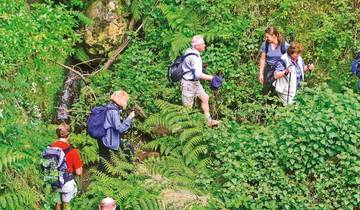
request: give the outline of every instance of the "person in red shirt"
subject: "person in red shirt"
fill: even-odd
[[[80,155],[77,149],[72,147],[69,143],[69,136],[71,132],[70,126],[65,123],[61,123],[56,130],[58,138],[51,146],[53,147],[57,147],[65,151],[65,150],[70,149],[65,156],[68,170],[68,172],[73,174],[74,176],[77,175],[79,176],[82,175],[83,165]],[[56,210],[66,209],[70,209],[70,201],[76,196],[77,190],[77,186],[74,177],[72,179],[66,182],[63,187],[55,190],[55,192],[58,192],[61,198],[56,204]]]

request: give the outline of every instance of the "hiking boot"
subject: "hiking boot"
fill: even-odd
[[[210,127],[213,127],[218,125],[222,122],[221,121],[210,119],[207,121],[207,125]]]

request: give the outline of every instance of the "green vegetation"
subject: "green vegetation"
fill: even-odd
[[[73,209],[95,209],[100,200],[106,196],[114,197],[122,209],[355,209],[360,207],[360,150],[360,95],[354,88],[355,78],[351,78],[349,65],[354,53],[360,50],[360,9],[356,0],[312,0],[304,1],[294,0],[242,1],[180,0],[143,1],[122,1],[124,11],[137,21],[136,26],[145,23],[140,33],[128,32],[131,42],[109,69],[89,77],[89,85],[82,82],[80,95],[71,110],[71,125],[77,132],[71,136],[72,143],[78,148],[85,163],[85,174],[79,180],[79,194],[72,203]],[[43,1],[5,0],[0,2],[0,168],[0,209],[53,209],[52,197],[44,187],[40,167],[41,151],[55,139],[55,125],[51,124],[56,108],[57,98],[67,71],[55,63],[68,63],[72,57],[87,59],[86,53],[81,47],[83,42],[82,25],[92,23],[82,14],[91,1],[81,0]],[[286,107],[281,107],[268,103],[270,99],[261,95],[261,86],[257,80],[258,70],[259,46],[263,39],[263,31],[267,25],[277,26],[285,35],[287,40],[300,42],[305,46],[304,59],[315,63],[317,69],[305,78],[306,83],[297,95],[297,104]],[[136,118],[134,128],[124,137],[136,147],[140,157],[142,150],[156,153],[155,157],[131,164],[127,163],[122,155],[112,155],[111,161],[106,163],[107,175],[96,170],[96,165],[99,161],[97,143],[86,134],[85,127],[87,117],[92,107],[107,102],[110,91],[124,89],[131,95],[130,110],[138,104],[148,116]],[[224,121],[221,127],[214,129],[206,128],[198,106],[191,110],[181,107],[180,92],[178,86],[168,84],[166,76],[169,63],[188,46],[191,37],[196,34],[204,34],[208,47],[203,56],[203,61],[208,64],[208,72],[212,74],[220,70],[224,73],[225,85],[216,93],[204,86],[211,97],[210,102],[212,115]],[[181,200],[171,200],[169,196],[179,192],[185,192],[195,199]]]

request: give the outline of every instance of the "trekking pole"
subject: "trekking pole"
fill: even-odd
[[[290,92],[291,78],[291,72],[289,72],[289,83],[288,87],[287,100],[287,104],[289,104],[289,96]]]

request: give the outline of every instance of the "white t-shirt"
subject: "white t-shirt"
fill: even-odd
[[[199,78],[203,73],[203,67],[202,60],[200,54],[197,50],[193,48],[190,48],[185,51],[184,55],[191,53],[197,54],[195,55],[191,55],[187,57],[186,58],[182,65],[183,71],[184,72],[183,79],[188,80],[198,80]]]

